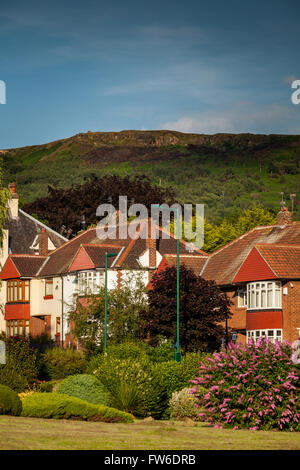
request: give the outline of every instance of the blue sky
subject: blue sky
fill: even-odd
[[[291,81],[300,78],[299,41],[300,37],[300,3],[292,0],[251,0],[201,1],[153,0],[149,2],[129,0],[45,1],[1,1],[0,16],[0,79],[6,82],[6,105],[0,104],[0,149],[44,143],[88,131],[116,131],[128,129],[172,129],[181,131],[213,134],[218,132],[287,133],[300,133],[300,105],[296,106],[291,103]]]

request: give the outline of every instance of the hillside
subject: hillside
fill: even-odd
[[[48,185],[65,188],[77,183],[92,175],[117,174],[121,176],[129,174],[144,174],[149,176],[154,184],[176,188],[179,202],[205,203],[206,217],[213,222],[231,214],[235,208],[240,209],[246,208],[254,202],[258,202],[278,212],[281,198],[280,191],[284,192],[287,205],[291,206],[289,194],[296,193],[295,208],[295,217],[300,219],[300,197],[297,193],[300,180],[300,136],[280,135],[222,134],[209,135],[197,134],[186,134],[173,131],[128,131],[117,132],[90,132],[78,134],[72,137],[40,145],[0,151],[3,157],[6,183],[16,181],[19,195],[23,203],[32,201],[47,194]]]

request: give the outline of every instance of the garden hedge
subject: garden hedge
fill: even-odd
[[[111,404],[111,400],[109,392],[105,388],[104,386],[95,376],[87,374],[77,374],[72,376],[65,378],[58,388],[58,393],[60,393],[79,398],[89,403],[95,404],[99,404],[108,406]]]
[[[19,397],[15,391],[4,385],[0,385],[0,414],[18,416],[21,414],[22,408],[22,403]]]
[[[22,411],[22,416],[29,417],[63,419],[74,419],[91,421],[116,422],[128,423],[133,422],[134,418],[132,415],[113,408],[102,405],[97,405],[86,402],[78,398],[54,392],[56,393],[37,393],[26,396],[22,399],[23,410]]]

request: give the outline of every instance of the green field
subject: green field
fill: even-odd
[[[0,450],[300,450],[300,433],[255,431],[223,429],[215,429],[203,423],[194,424],[181,422],[163,421],[155,421],[151,422],[137,421],[132,424],[114,424],[77,421],[57,420],[4,416],[0,416]]]

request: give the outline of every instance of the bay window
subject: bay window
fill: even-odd
[[[14,280],[8,280],[7,283],[7,301],[8,303],[17,302],[29,302],[30,298],[30,281],[28,280],[22,280],[16,279]]]
[[[17,320],[7,320],[6,323],[6,327],[7,335],[8,337],[17,336],[28,336],[29,334],[30,321],[28,320],[19,319]]]
[[[265,281],[261,282],[248,283],[247,287],[247,299],[248,309],[260,309],[281,308],[281,283],[277,281]]]
[[[248,344],[251,339],[255,344],[257,340],[261,338],[267,339],[267,340],[273,342],[271,343],[275,343],[275,340],[279,342],[283,341],[282,340],[282,329],[266,329],[262,330],[248,330],[247,333],[247,342]]]

